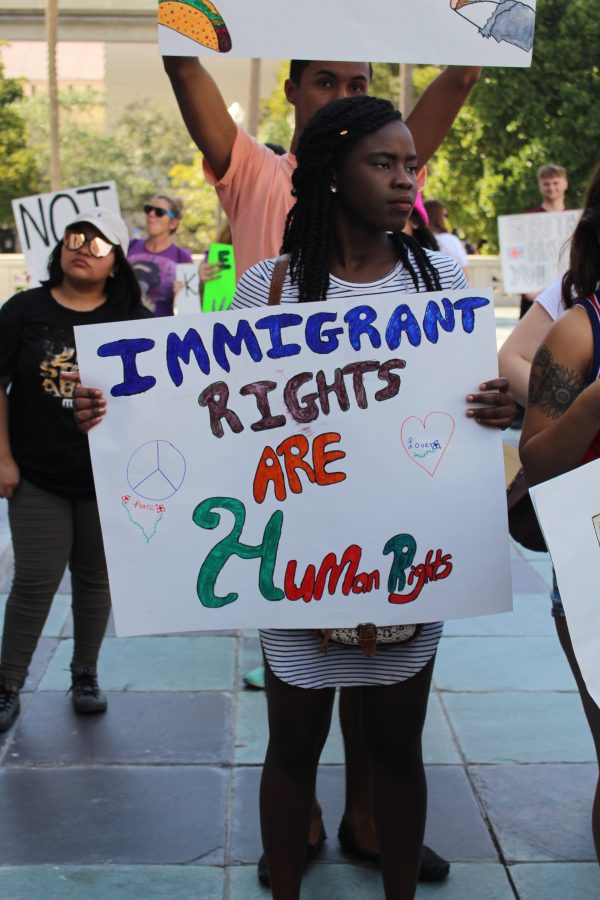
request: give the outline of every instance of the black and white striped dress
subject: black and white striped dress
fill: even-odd
[[[442,633],[443,622],[426,623],[415,641],[407,644],[396,644],[377,651],[374,658],[366,658],[360,649],[330,642],[326,655],[321,648],[321,640],[310,631],[303,629],[265,629],[260,631],[261,642],[270,667],[279,678],[290,684],[305,688],[319,688],[393,684],[407,679],[419,672],[435,653]],[[375,282],[355,284],[331,276],[327,299],[356,299],[393,292],[415,293],[415,287],[410,274],[400,262],[385,277]],[[244,309],[266,305],[275,260],[264,260],[246,271],[239,281],[232,308]],[[439,252],[425,251],[439,274],[442,290],[460,290],[468,287],[463,271],[454,260]],[[298,303],[297,287],[291,285],[288,273],[284,282],[280,303]],[[419,277],[419,292],[427,290],[409,250],[409,256]]]

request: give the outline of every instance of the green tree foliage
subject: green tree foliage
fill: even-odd
[[[154,193],[177,193],[186,204],[177,239],[191,250],[203,249],[205,235],[199,225],[202,220],[210,221],[214,231],[216,201],[212,189],[196,192],[194,178],[189,187],[181,168],[193,167],[197,151],[178,116],[168,116],[149,105],[128,107],[109,133],[104,129],[104,103],[101,95],[92,88],[60,92],[60,144],[62,184],[68,187],[104,180],[114,180],[117,186],[122,209],[130,221],[143,228],[145,220],[141,207]],[[22,102],[21,110],[27,126],[29,144],[37,153],[38,177],[30,192],[49,191],[49,155],[47,94],[39,94]],[[202,208],[195,207],[198,202],[202,203]]]
[[[282,63],[277,72],[277,79],[275,87],[270,97],[261,103],[258,136],[261,141],[275,143],[289,148],[294,129],[294,117],[293,108],[287,101],[284,90],[284,85],[289,73],[289,61]]]
[[[564,165],[568,171],[570,185],[568,200],[570,206],[579,206],[592,169],[600,157],[600,118],[596,113],[600,88],[600,7],[585,0],[538,0],[533,62],[530,69],[487,69],[430,167],[427,196],[444,199],[455,225],[472,239],[484,239],[486,252],[495,252],[497,248],[496,215],[521,212],[539,204],[536,176],[537,166],[549,161]],[[429,72],[417,71],[414,77],[420,89],[429,81]]]
[[[202,167],[202,156],[197,150],[190,163],[180,163],[171,167],[170,176],[172,187],[178,196],[184,199],[186,205],[182,222],[177,234],[178,243],[194,252],[204,251],[215,239],[219,210],[219,206],[215,190],[205,179]]]
[[[3,64],[0,59],[0,225],[9,225],[12,221],[11,199],[26,195],[35,187],[37,175],[35,155],[34,150],[26,145],[26,125],[18,107],[23,95],[23,89],[20,80],[5,77]]]

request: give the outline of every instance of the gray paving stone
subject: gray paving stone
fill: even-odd
[[[3,799],[0,821],[0,844],[4,866],[38,865],[163,864],[197,863],[217,865],[223,863],[228,775],[223,770],[204,766],[124,767],[111,768],[37,769],[8,768],[0,771],[0,795]]]
[[[105,715],[81,716],[76,714],[68,697],[50,691],[36,693],[23,715],[10,752],[6,760],[6,765],[50,765],[54,766],[163,763],[231,763],[232,744],[231,700],[229,695],[211,692],[146,694],[121,692],[108,694],[109,709]]]
[[[461,758],[444,714],[440,697],[437,692],[432,691],[430,695],[426,721],[423,736],[423,757],[426,765],[456,765],[461,763]]]
[[[69,614],[66,619],[61,635],[64,638],[73,638],[73,621],[72,616],[69,611]],[[105,633],[105,638],[114,637],[116,636],[113,614],[110,612]]]
[[[314,864],[307,870],[302,882],[302,900],[383,900],[383,891],[380,871],[374,867],[362,867],[348,864],[340,865],[328,865]],[[229,868],[229,889],[228,900],[266,900],[270,895],[268,891],[260,885],[257,879],[255,866],[241,866]]]
[[[518,692],[480,694],[468,693],[444,693],[443,699],[467,761],[476,763],[593,762],[596,758],[593,742],[583,711],[578,693],[537,692],[533,693]]]
[[[431,766],[427,768],[428,792],[428,817],[425,841],[439,853],[451,860],[497,862],[497,855],[463,768],[457,766]],[[261,851],[258,804],[260,769],[256,767],[241,767],[234,770],[232,819],[233,825],[231,863],[255,863]],[[319,858],[326,862],[341,862],[346,860],[337,842],[337,831],[344,805],[344,774],[342,766],[321,766],[318,773],[317,794],[323,807],[325,827],[329,837]]]
[[[513,611],[494,615],[447,621],[444,627],[444,635],[449,637],[466,636],[556,636],[554,621],[550,613],[550,602],[547,593],[538,595],[533,594],[517,595],[513,597]]]
[[[548,587],[546,582],[532,566],[522,559],[513,559],[511,561],[512,589],[514,594],[540,594],[546,592]]]
[[[49,614],[45,623],[42,633],[44,636],[55,637],[60,637],[63,635],[66,623],[71,620],[71,605],[72,599],[70,594],[57,594],[53,599]]]
[[[237,708],[237,720],[235,746],[235,764],[248,764],[261,765],[264,759],[268,741],[268,728],[266,706],[266,698],[263,691],[243,691],[238,695]],[[423,738],[424,759],[427,764],[459,764],[461,760],[442,710],[439,697],[433,692],[430,698],[426,723]],[[331,727],[321,758],[321,765],[344,764],[344,749],[339,720],[338,703],[336,698]]]
[[[239,642],[238,673],[238,689],[248,692],[243,683],[243,677],[246,673],[262,664],[263,660],[262,653],[258,636],[247,637],[243,636]]]
[[[110,691],[191,691],[206,690],[219,691],[232,689],[235,649],[235,639],[230,637],[210,637],[195,635],[171,637],[108,638],[104,640],[99,658],[99,679],[104,689]],[[64,684],[65,670],[69,667],[72,651],[72,641],[62,640],[40,684],[40,690],[61,690]]]
[[[571,691],[575,688],[573,678],[557,638],[549,637],[483,637],[479,638],[445,637],[440,643],[434,673],[434,680],[437,688],[443,691]]]
[[[509,870],[519,893],[520,900],[589,900],[600,897],[600,867],[595,863],[566,863],[530,864],[512,865]]]
[[[379,868],[345,864],[318,864],[310,867],[302,882],[302,900],[383,900],[383,890]],[[434,885],[419,884],[415,900],[428,900],[433,897],[448,900],[515,900],[503,867],[499,864],[454,864],[449,879],[440,884]],[[254,867],[242,866],[229,869],[230,888],[228,900],[265,900],[267,891],[258,884]]]
[[[221,868],[205,866],[167,866],[96,866],[78,867],[56,866],[0,868],[0,896],[5,900],[89,900],[166,900],[219,900],[223,895],[224,872]]]
[[[507,862],[580,861],[596,860],[591,833],[591,808],[598,774],[597,765],[548,765],[515,766],[475,766],[470,768],[471,777],[505,856]]]
[[[28,692],[36,690],[44,673],[47,668],[58,645],[58,638],[42,637],[39,640],[31,661],[27,678],[24,687],[24,691]],[[67,691],[70,686],[70,672],[66,672],[59,689]]]

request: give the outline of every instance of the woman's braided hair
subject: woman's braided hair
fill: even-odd
[[[331,188],[333,168],[361,139],[378,131],[389,123],[402,120],[401,115],[389,101],[365,95],[333,101],[320,109],[312,116],[301,135],[297,153],[297,167],[292,176],[293,190],[297,200],[287,217],[281,253],[290,253],[290,275],[292,283],[298,285],[300,301],[325,299],[329,285],[329,266],[334,224],[333,208],[334,198]],[[398,231],[392,237],[403,265],[411,275],[415,289],[419,292],[419,274],[427,291],[441,290],[438,274],[422,247],[410,237]],[[410,258],[409,249],[416,264],[417,272]]]

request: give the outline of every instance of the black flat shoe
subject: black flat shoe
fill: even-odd
[[[424,844],[421,851],[419,875],[419,881],[429,883],[440,882],[448,876],[450,869],[450,863],[444,859]],[[379,864],[380,860],[379,854],[361,847],[357,843],[353,833],[346,821],[342,818],[338,832],[338,838],[343,851],[353,857]]]
[[[419,876],[419,881],[423,882],[432,883],[443,881],[448,875],[450,871],[450,863],[440,856],[427,846],[423,844],[421,852]]]
[[[310,863],[314,861],[320,853],[327,838],[325,831],[323,827],[319,840],[314,844],[308,843],[304,863],[305,870]],[[270,878],[267,861],[264,852],[260,857],[257,866],[257,873],[259,882],[266,887],[270,887]]]
[[[345,819],[342,819],[338,831],[338,840],[344,852],[349,855],[361,859],[376,863],[380,863],[380,858],[379,853],[373,852],[359,846],[355,839],[353,831],[347,823]]]

